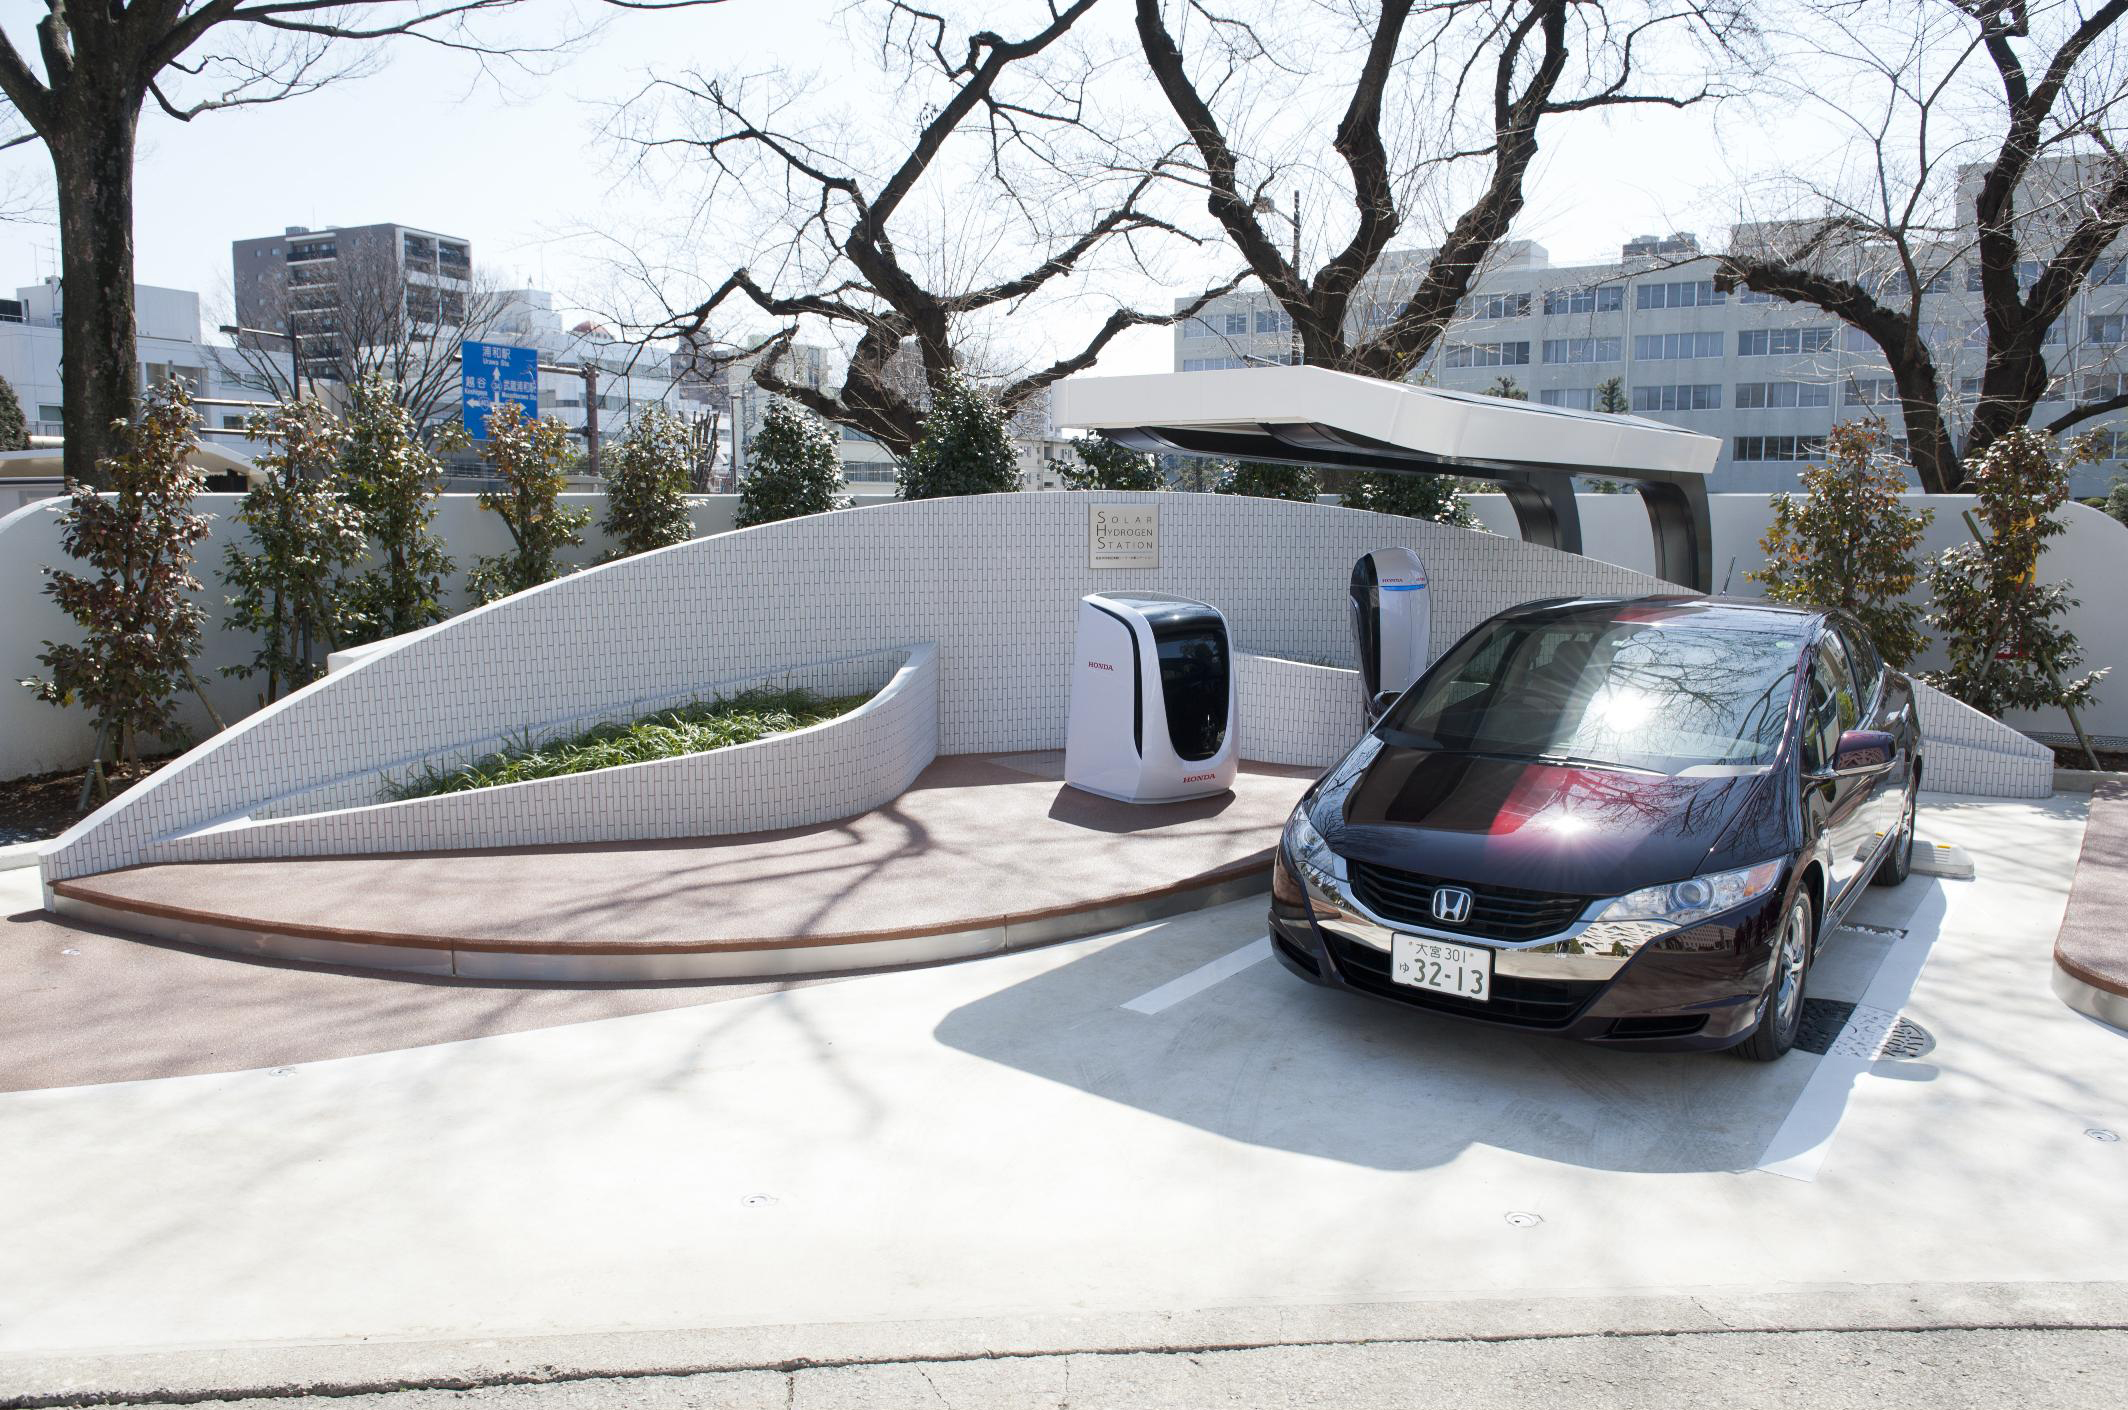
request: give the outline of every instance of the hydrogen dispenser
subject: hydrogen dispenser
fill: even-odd
[[[1395,697],[1413,684],[1429,662],[1430,630],[1430,597],[1422,559],[1408,546],[1374,551],[1357,560],[1351,576],[1350,612],[1368,721],[1378,718],[1386,704],[1382,697]]]
[[[1168,802],[1214,795],[1230,789],[1238,770],[1239,736],[1232,652],[1225,619],[1218,609],[1199,601],[1148,593],[1091,594],[1081,600],[1072,675],[1064,777],[1071,787],[1132,803]]]

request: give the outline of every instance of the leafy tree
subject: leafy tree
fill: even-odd
[[[571,429],[553,418],[528,419],[515,402],[491,408],[480,455],[502,487],[480,493],[479,505],[501,517],[512,538],[513,552],[481,557],[468,575],[468,588],[481,604],[534,587],[560,576],[559,551],[582,544],[581,530],[590,522],[590,510],[564,506],[559,502],[574,453]]]
[[[1481,524],[1465,500],[1456,477],[1446,475],[1375,471],[1356,473],[1340,498],[1341,507],[1409,517],[1469,528],[1478,528]]]
[[[1074,490],[1154,491],[1164,488],[1155,457],[1128,448],[1102,437],[1090,436],[1079,439],[1074,445],[1078,464],[1063,469],[1062,477],[1067,488]]]
[[[690,484],[689,446],[685,424],[661,405],[652,405],[637,415],[615,453],[607,477],[607,510],[601,526],[612,545],[608,558],[624,557],[684,542],[693,537],[694,528],[687,497]]]
[[[1614,376],[1599,384],[1596,389],[1594,409],[1607,414],[1623,414],[1630,411],[1630,402],[1622,378]]]
[[[759,432],[748,442],[752,470],[740,488],[737,527],[747,527],[846,508],[850,500],[842,491],[842,473],[836,433],[820,418],[804,408],[779,398],[770,403]]]
[[[136,761],[142,737],[181,738],[174,699],[182,684],[198,690],[189,661],[199,648],[203,609],[190,597],[202,587],[193,574],[194,548],[209,532],[209,519],[191,509],[205,479],[192,459],[199,420],[183,382],[173,378],[146,391],[137,417],[116,427],[119,451],[96,467],[109,495],[77,482],[62,517],[62,543],[69,555],[95,570],[90,577],[46,566],[46,592],[82,629],[80,644],[46,643],[38,659],[50,675],[21,682],[41,699],[61,708],[78,701],[90,711],[98,732],[90,776],[100,777],[105,752],[114,746],[120,760]]]
[[[922,434],[897,474],[897,493],[904,500],[1017,491],[1019,487],[1018,461],[1002,414],[996,403],[962,372],[950,372],[923,423]]]
[[[1216,493],[1314,503],[1321,489],[1314,471],[1306,467],[1261,462],[1241,461],[1232,464],[1222,475],[1216,488]]]
[[[358,644],[385,639],[430,625],[451,615],[442,600],[444,582],[454,567],[440,536],[431,531],[444,474],[440,462],[423,444],[412,416],[382,377],[368,377],[350,387],[346,443],[339,473],[346,502],[359,514],[374,566],[344,582],[343,643]]]
[[[1783,494],[1772,496],[1773,521],[1761,544],[1768,566],[1745,576],[1766,586],[1766,596],[1777,601],[1851,612],[1863,625],[1886,660],[1903,667],[1927,646],[1922,607],[1906,600],[1919,574],[1915,552],[1934,512],[1905,510],[1900,497],[1907,488],[1904,464],[1891,452],[1885,422],[1876,417],[1836,426],[1829,435],[1826,460],[1803,471],[1804,497]]]
[[[27,426],[23,410],[14,388],[4,378],[0,378],[0,451],[23,450],[29,447]]]
[[[222,581],[231,589],[224,629],[256,633],[261,645],[249,663],[222,668],[225,675],[248,678],[262,672],[267,679],[262,703],[272,704],[284,690],[302,687],[322,673],[316,646],[331,651],[341,639],[347,599],[340,591],[339,572],[361,560],[365,547],[362,515],[339,494],[334,479],[348,433],[329,409],[313,401],[299,401],[250,417],[245,434],[270,448],[257,462],[267,478],[246,494],[233,517],[249,531],[251,550],[235,543],[226,546]]]
[[[1981,541],[1948,548],[1929,562],[1928,575],[1933,607],[1928,620],[1942,634],[1950,665],[1922,678],[1991,716],[2017,708],[2077,707],[2090,703],[2105,669],[2074,676],[2083,659],[2074,635],[2057,619],[2078,603],[2062,584],[2039,585],[2036,572],[2046,541],[2067,530],[2055,513],[2067,498],[2067,467],[2084,449],[2073,443],[2070,456],[2059,456],[2051,435],[2020,426],[1999,437],[1965,463],[1976,494]]]
[[[1484,394],[1493,397],[1526,402],[1530,399],[1527,391],[1523,389],[1511,375],[1502,374],[1486,389]]]

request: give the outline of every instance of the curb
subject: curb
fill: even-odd
[[[33,841],[0,846],[0,872],[32,867],[38,864],[42,849],[47,845],[46,841]]]

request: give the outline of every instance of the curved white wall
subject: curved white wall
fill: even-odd
[[[590,570],[476,610],[338,672],[215,737],[75,827],[44,856],[47,881],[139,863],[191,836],[185,856],[215,855],[213,836],[234,838],[265,805],[430,756],[448,756],[498,734],[618,710],[628,702],[700,692],[707,684],[760,676],[910,641],[937,644],[938,753],[1050,749],[1062,744],[1076,599],[1094,589],[1186,593],[1221,606],[1244,653],[1351,664],[1345,597],[1352,562],[1367,550],[1408,543],[1428,561],[1437,648],[1512,604],[1553,595],[1666,591],[1645,574],[1499,537],[1402,518],[1285,502],[1213,495],[1044,493],[896,503],[724,534]],[[1162,567],[1098,571],[1087,567],[1088,502],[1159,504]],[[429,845],[493,845],[473,828]]]

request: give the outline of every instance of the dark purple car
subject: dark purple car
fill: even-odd
[[[1459,1018],[1627,1047],[1736,1050],[1760,1061],[1781,1057],[1796,1041],[1807,973],[1818,946],[1867,883],[1898,884],[1910,869],[1922,749],[1911,686],[1847,616],[1754,602],[1653,598],[1538,602],[1491,618],[1446,653],[1303,799],[1285,829],[1274,870],[1271,934],[1280,960],[1304,979]]]

